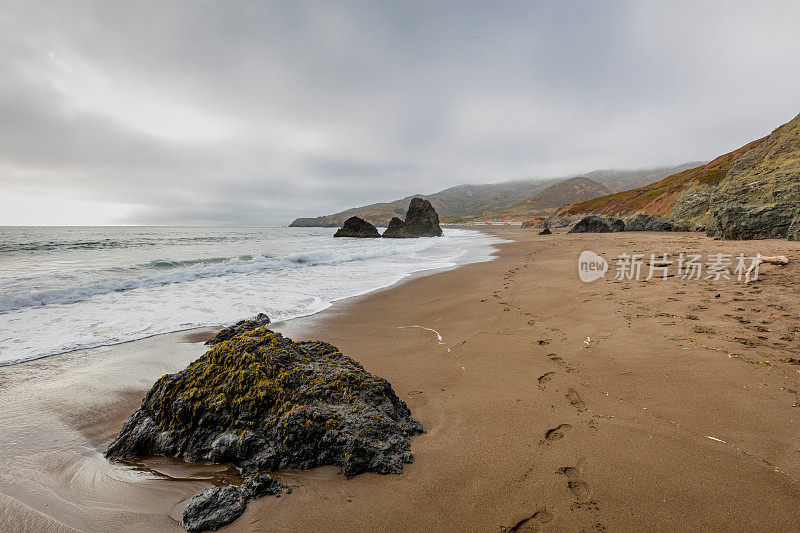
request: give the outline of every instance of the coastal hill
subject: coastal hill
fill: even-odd
[[[770,134],[723,155],[706,164],[671,175],[655,183],[627,191],[610,194],[565,205],[556,211],[550,218],[573,218],[590,214],[620,216],[641,213],[664,216],[686,225],[691,229],[706,230],[709,234],[732,238],[800,237],[800,114],[791,121],[777,128]]]
[[[525,202],[552,185],[570,180],[556,179],[510,181],[488,184],[468,184],[455,186],[429,195],[412,195],[390,202],[377,203],[349,209],[329,215],[307,218],[298,218],[292,222],[291,227],[340,227],[345,220],[353,216],[358,216],[378,227],[386,227],[392,217],[405,217],[405,210],[413,197],[421,197],[429,200],[438,213],[443,222],[460,222],[493,216],[511,207]],[[627,189],[648,182],[654,181],[679,171],[696,166],[696,162],[669,167],[633,170],[598,170],[584,176],[613,190]],[[579,200],[585,196],[565,199],[562,203]]]
[[[670,216],[681,193],[691,187],[701,185],[711,186],[716,185],[724,178],[734,160],[760,144],[764,139],[759,139],[731,152],[720,156],[708,163],[672,174],[654,183],[630,190],[610,194],[565,205],[556,211],[551,217],[568,217],[587,214],[622,215],[639,212],[666,216]]]
[[[563,205],[574,202],[606,195],[613,192],[613,188],[586,177],[576,177],[558,182],[545,188],[528,199],[492,214],[492,218],[518,218],[547,216]]]

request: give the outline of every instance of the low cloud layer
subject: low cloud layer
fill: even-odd
[[[596,169],[649,167],[712,158],[765,134],[799,113],[800,61],[799,4],[793,1],[756,3],[496,2],[35,2],[11,0],[0,7],[0,224],[132,223],[137,224],[285,224],[297,216],[326,214],[356,205],[434,191],[456,184],[573,175]]]

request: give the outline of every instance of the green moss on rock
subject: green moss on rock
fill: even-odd
[[[127,422],[105,454],[112,459],[145,455],[182,457],[190,461],[232,462],[246,474],[281,469],[302,469],[328,464],[339,465],[349,477],[362,472],[401,473],[403,463],[412,462],[408,437],[424,431],[385,379],[370,374],[358,363],[330,344],[319,341],[294,341],[263,327],[241,333],[216,345],[183,371],[161,377],[147,395],[142,405]]]

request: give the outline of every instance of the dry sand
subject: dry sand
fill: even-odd
[[[388,379],[428,431],[411,442],[415,460],[400,476],[361,475],[347,481],[332,467],[278,474],[295,488],[290,496],[257,500],[226,531],[521,530],[563,531],[800,530],[800,431],[798,427],[800,376],[800,339],[797,286],[800,277],[800,243],[783,241],[729,242],[694,234],[633,233],[537,236],[533,230],[503,229],[498,232],[517,241],[502,245],[498,260],[418,278],[399,286],[340,303],[321,314],[275,326],[291,338],[324,338],[362,363],[366,369]],[[58,530],[62,523],[81,529],[180,529],[169,514],[182,499],[228,474],[213,466],[193,475],[175,474],[169,479],[125,474],[131,469],[105,464],[99,454],[158,374],[177,369],[204,351],[201,344],[180,343],[174,334],[116,347],[101,357],[73,355],[44,363],[58,368],[43,373],[27,364],[0,370],[3,428],[14,427],[14,437],[0,437],[0,445],[16,447],[5,457],[0,482],[0,516],[12,530],[35,526]],[[788,255],[790,266],[764,266],[757,282],[680,280],[616,281],[612,277],[585,284],[577,276],[577,255],[586,248],[613,258],[619,253],[738,252]],[[43,425],[48,452],[39,452],[33,426]],[[147,464],[151,471],[185,472],[185,465]],[[33,488],[52,492],[37,498]],[[82,505],[77,488],[88,492]]]

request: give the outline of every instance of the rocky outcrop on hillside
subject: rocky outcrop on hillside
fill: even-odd
[[[380,235],[375,226],[356,216],[353,216],[345,221],[344,225],[334,235],[334,237],[346,237],[369,238],[378,238]]]
[[[429,201],[421,198],[413,198],[407,211],[405,221],[401,221],[396,216],[390,221],[389,226],[382,236],[385,238],[400,238],[433,237],[442,236],[442,231],[439,222],[438,215],[432,205]]]
[[[348,477],[364,472],[401,473],[404,464],[412,461],[409,438],[425,431],[385,379],[370,374],[359,364],[328,343],[317,341],[295,341],[262,327],[240,333],[217,344],[183,371],[161,377],[147,394],[141,406],[124,425],[119,435],[106,450],[106,457],[112,460],[151,455],[177,457],[192,461],[232,462],[246,479],[279,469],[306,469],[322,465],[339,465]],[[228,488],[206,494],[186,509],[192,516],[221,515],[235,517],[236,513],[215,513],[215,502],[243,509],[241,501],[252,498],[247,480],[238,495]]]
[[[745,154],[733,163],[725,178],[709,195],[708,206],[710,217],[708,233],[730,239],[797,238],[796,228],[800,227],[800,114],[791,121],[775,130],[757,147]]]
[[[546,224],[544,228],[537,234],[542,235],[551,235],[552,233],[548,226]]]
[[[606,233],[623,231],[625,227],[625,223],[621,219],[610,217],[604,217],[596,215],[589,215],[580,220],[573,228],[569,230],[569,233]]]
[[[543,221],[544,221],[544,217],[536,217],[524,221],[521,226],[523,228],[533,228],[540,227]]]

